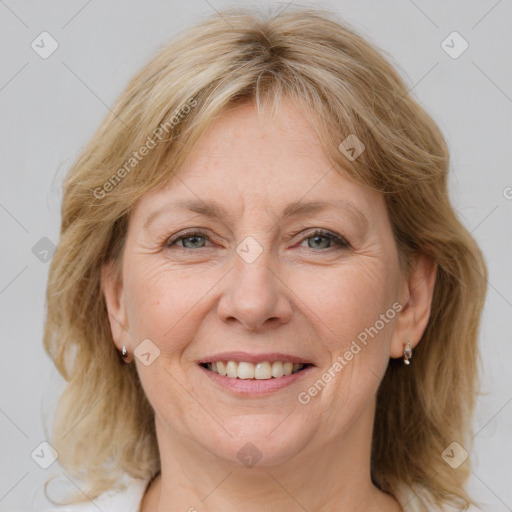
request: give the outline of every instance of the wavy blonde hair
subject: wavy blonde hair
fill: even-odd
[[[115,486],[122,472],[145,480],[155,475],[160,466],[152,409],[140,385],[135,366],[122,364],[113,343],[100,281],[103,264],[113,262],[117,277],[130,210],[144,193],[170,180],[211,121],[236,102],[254,101],[259,113],[269,102],[275,112],[281,98],[291,98],[311,120],[335,169],[384,194],[404,272],[419,253],[427,254],[438,266],[430,320],[415,353],[413,367],[407,368],[399,360],[391,360],[378,393],[371,461],[372,479],[381,490],[393,494],[400,484],[425,486],[437,505],[454,501],[466,507],[471,501],[463,487],[470,470],[469,461],[453,471],[440,455],[453,440],[468,448],[476,385],[478,327],[486,290],[486,268],[480,250],[451,207],[447,187],[449,153],[439,128],[408,92],[403,80],[382,54],[329,11],[289,7],[285,12],[268,14],[246,9],[227,9],[189,29],[158,53],[131,81],[65,178],[60,240],[51,265],[48,286],[44,347],[68,383],[59,401],[53,428],[53,443],[66,470],[87,484],[86,494],[90,499]],[[337,147],[351,133],[367,147],[355,161],[349,161]],[[81,493],[66,503],[87,499]]]

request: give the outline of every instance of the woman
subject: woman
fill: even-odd
[[[291,8],[268,18],[248,10],[226,10],[191,29],[163,50],[133,79],[70,172],[65,182],[61,236],[49,277],[45,347],[68,384],[59,404],[53,442],[64,470],[85,482],[66,510],[187,511],[249,510],[386,511],[461,510],[472,504],[463,487],[470,468],[467,453],[474,396],[478,326],[485,293],[486,271],[481,252],[450,206],[447,189],[448,150],[438,127],[410,96],[401,78],[379,52],[327,12]]]

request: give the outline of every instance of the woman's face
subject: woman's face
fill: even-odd
[[[210,126],[191,156],[167,187],[149,192],[138,201],[130,217],[122,268],[122,284],[107,298],[114,340],[120,349],[125,344],[134,358],[143,388],[155,411],[159,443],[178,441],[203,454],[242,464],[274,465],[319,451],[342,438],[354,439],[363,431],[370,434],[377,389],[391,356],[397,357],[405,340],[400,334],[401,309],[410,296],[401,269],[383,196],[340,175],[329,162],[312,127],[297,108],[285,100],[274,119],[259,119],[251,102],[227,111]]]

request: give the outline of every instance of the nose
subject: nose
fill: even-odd
[[[286,324],[292,319],[293,309],[290,300],[292,293],[284,282],[284,276],[279,274],[280,268],[273,260],[269,250],[265,250],[255,261],[250,262],[246,261],[236,253],[234,254],[233,269],[227,276],[226,287],[218,305],[217,313],[224,322],[241,324],[245,329],[256,332]]]

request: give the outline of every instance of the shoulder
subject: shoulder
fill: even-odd
[[[395,497],[403,509],[403,512],[460,512],[460,509],[447,505],[440,508],[433,505],[430,494],[428,491],[420,487],[411,487],[404,484],[401,484],[395,493]],[[466,512],[480,512],[480,510],[471,505],[468,509],[465,509]]]
[[[44,512],[98,512],[99,509],[103,512],[139,512],[141,502],[148,484],[150,480],[135,479],[126,475],[120,482],[121,489],[112,489],[99,496],[93,500],[89,500],[75,504],[60,506],[45,510]]]

